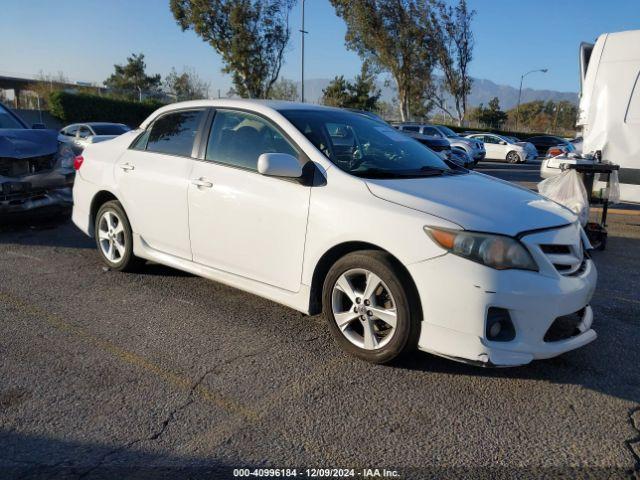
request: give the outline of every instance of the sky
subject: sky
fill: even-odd
[[[112,73],[114,63],[124,63],[131,53],[144,52],[148,73],[160,73],[163,77],[172,69],[193,68],[199,76],[210,83],[212,96],[220,89],[224,96],[231,85],[229,77],[221,73],[222,63],[218,54],[192,31],[182,32],[172,17],[168,0],[0,0],[0,74],[26,75],[63,73],[69,80],[100,83]],[[640,0],[469,0],[470,6],[478,12],[472,24],[476,42],[471,70],[471,76],[517,87],[522,73],[533,69],[547,68],[549,73],[528,75],[525,87],[575,92],[578,88],[578,47],[581,41],[593,41],[601,33],[640,28]],[[328,0],[306,0],[305,28],[308,32],[305,48],[305,78],[332,78],[338,74],[352,79],[359,71],[361,61],[355,53],[347,50],[344,44],[345,24],[335,14]],[[289,17],[292,33],[281,76],[295,80],[300,78],[300,0]]]

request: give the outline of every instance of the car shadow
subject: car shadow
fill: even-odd
[[[0,459],[0,470],[4,480],[39,478],[75,478],[108,479],[123,478],[140,480],[234,478],[233,471],[236,467],[254,469],[258,465],[231,465],[227,462],[209,457],[205,458],[183,457],[166,453],[158,454],[149,453],[136,446],[131,446],[132,440],[126,439],[121,446],[80,441],[67,440],[0,430],[0,451],[4,452]]]
[[[42,246],[47,246],[67,248],[95,248],[95,243],[83,234],[70,222],[70,210],[47,210],[43,211],[27,212],[23,214],[0,217],[0,244],[8,244]]]

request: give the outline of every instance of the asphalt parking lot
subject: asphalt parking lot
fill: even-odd
[[[640,214],[611,214],[608,250],[593,254],[599,270],[599,284],[593,302],[598,339],[586,347],[553,359],[513,369],[479,369],[421,353],[394,366],[374,366],[344,355],[334,343],[321,317],[308,317],[253,295],[158,265],[149,265],[139,274],[125,274],[104,270],[92,243],[63,216],[0,226],[0,316],[3,328],[0,347],[0,478],[116,478],[134,473],[142,478],[230,478],[234,467],[341,467],[394,468],[407,478],[452,477],[473,473],[488,476],[538,477],[567,473],[570,467],[592,476],[629,477],[640,468]],[[537,182],[535,167],[483,163],[478,170],[526,183]]]

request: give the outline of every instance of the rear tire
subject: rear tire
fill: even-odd
[[[332,267],[326,276],[323,288],[323,311],[331,332],[340,346],[350,354],[367,361],[380,364],[390,362],[402,355],[416,349],[421,318],[417,292],[408,276],[388,253],[375,250],[369,250],[350,253],[338,260]]]
[[[94,224],[94,236],[96,240],[96,246],[103,262],[111,269],[124,272],[137,270],[144,264],[144,260],[133,255],[133,237],[131,227],[125,212],[121,204],[116,200],[105,202],[98,210]]]

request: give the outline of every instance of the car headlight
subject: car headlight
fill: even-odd
[[[75,156],[71,148],[67,145],[63,143],[59,143],[58,150],[56,154],[55,160],[60,162],[60,166],[63,168],[69,168],[69,169],[73,168],[74,160]]]
[[[437,228],[425,226],[424,229],[428,236],[444,249],[453,254],[498,270],[515,269],[538,271],[538,267],[530,253],[522,243],[515,239],[508,236]]]

